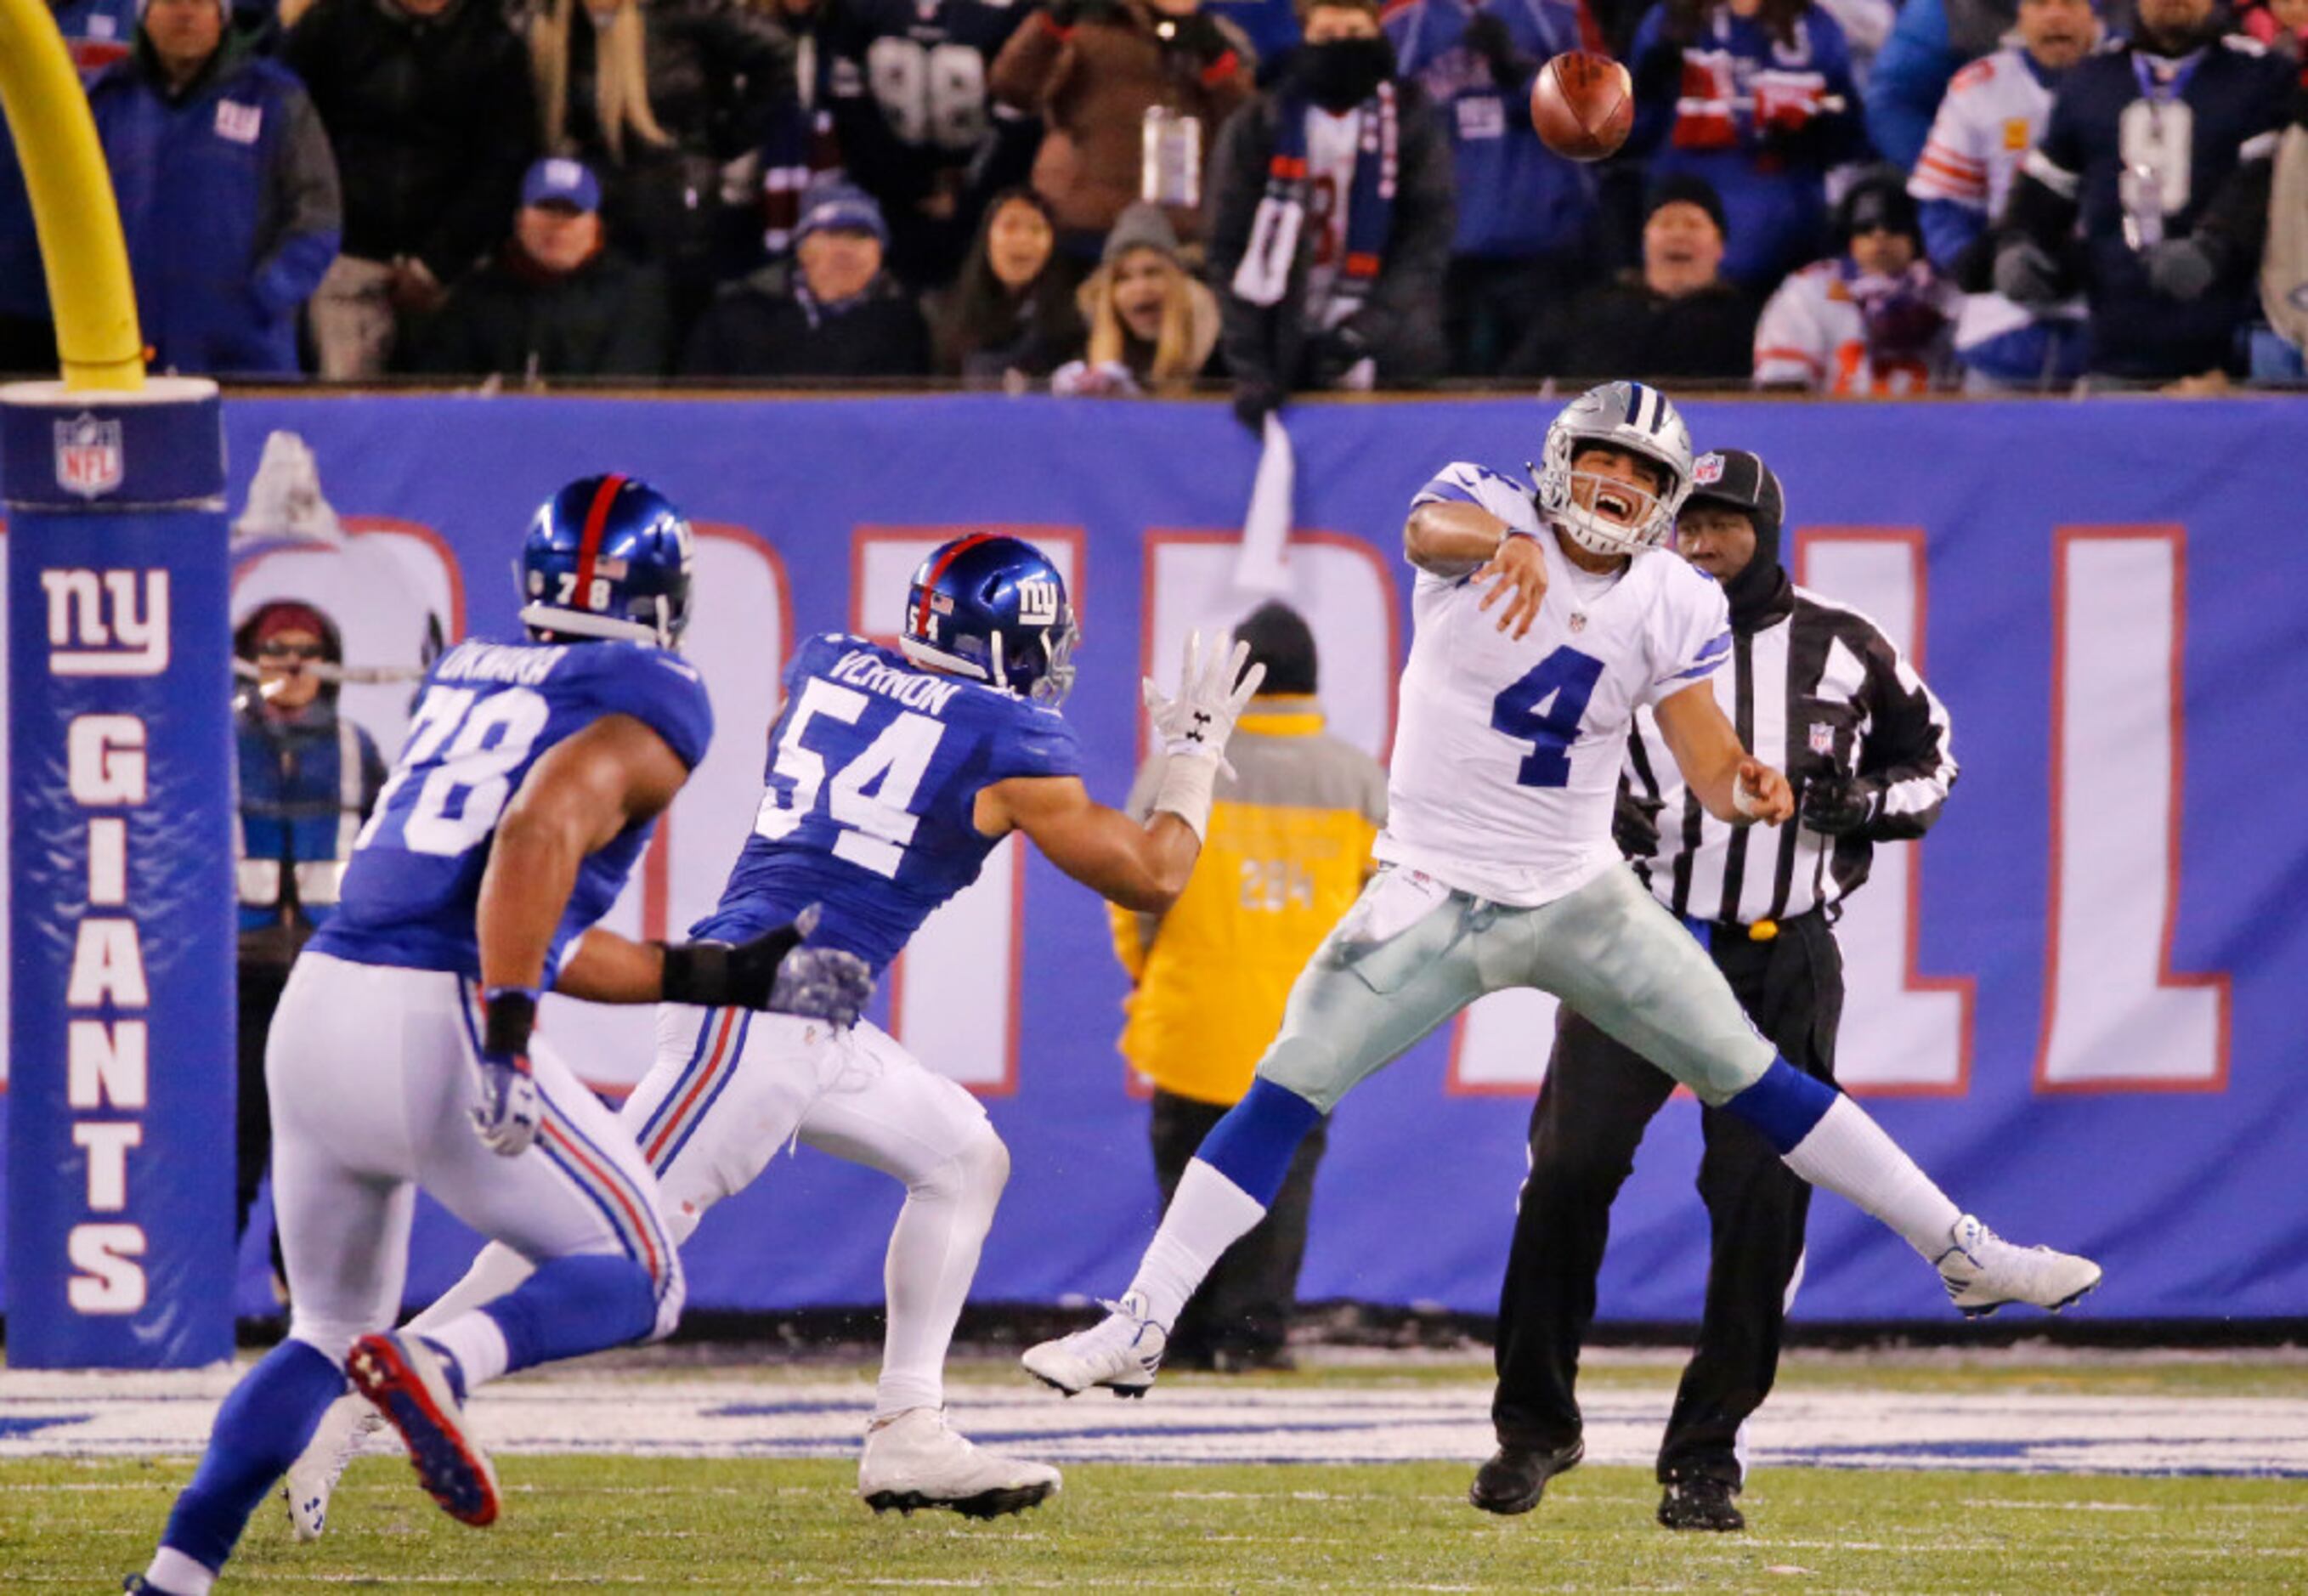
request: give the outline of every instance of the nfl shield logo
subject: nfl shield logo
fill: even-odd
[[[1710,453],[1701,457],[1693,466],[1693,486],[1711,485],[1720,480],[1726,462],[1718,453]]]
[[[81,417],[55,423],[56,480],[62,488],[90,500],[117,488],[123,481],[125,467],[121,424],[116,419],[99,420],[85,411]]]
[[[1811,752],[1822,755],[1831,755],[1834,748],[1834,728],[1830,724],[1814,722],[1810,725],[1808,731],[1808,745]]]

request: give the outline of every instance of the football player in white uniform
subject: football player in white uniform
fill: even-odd
[[[1742,747],[1707,679],[1732,650],[1726,600],[1716,583],[1673,556],[1655,557],[1691,485],[1692,446],[1675,408],[1657,390],[1623,381],[1595,388],[1566,406],[1548,430],[1536,490],[1477,465],[1452,464],[1417,494],[1405,531],[1406,554],[1419,571],[1379,873],[1301,974],[1251,1091],[1201,1144],[1125,1295],[1097,1325],[1026,1352],[1027,1371],[1070,1395],[1097,1385],[1139,1395],[1151,1384],[1176,1315],[1220,1255],[1261,1219],[1303,1134],[1348,1091],[1485,993],[1524,985],[1551,991],[1695,1091],[1758,1126],[1797,1173],[1882,1218],[1937,1267],[1956,1306],[1976,1315],[2017,1301],[2057,1308],[2097,1285],[2102,1271],[2082,1257],[2007,1244],[1956,1207],[1856,1103],[1789,1065],[1754,1028],[1698,941],[1637,882],[1610,838],[1617,775],[1634,712],[1648,704],[1685,781],[1711,814],[1732,824],[1785,822],[1793,811],[1787,781]]]

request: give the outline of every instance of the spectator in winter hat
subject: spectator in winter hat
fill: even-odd
[[[524,380],[549,376],[662,376],[671,358],[671,336],[667,285],[655,268],[634,264],[605,245],[599,179],[587,164],[563,157],[533,162],[522,180],[512,237],[493,262],[459,286],[442,312],[417,332],[416,369],[452,375],[498,375]]]
[[[1756,331],[1754,381],[1758,387],[1796,389],[1841,396],[1901,395],[1949,385],[1954,374],[1951,333],[1960,295],[1934,272],[1925,254],[1917,207],[1897,168],[1881,168],[1861,177],[1845,195],[1834,220],[1841,253],[1792,274],[1766,303]]]
[[[1539,321],[1507,367],[1511,375],[1580,380],[1630,374],[1657,379],[1744,381],[1752,371],[1754,301],[1719,274],[1727,235],[1722,205],[1711,185],[1694,174],[1672,174],[1656,185],[1649,196],[1642,237],[1643,263],[1556,306]]]
[[[889,233],[880,206],[865,192],[844,181],[823,183],[805,198],[791,260],[774,263],[726,289],[699,323],[689,340],[681,370],[691,375],[804,377],[894,377],[924,375],[929,369],[929,334],[918,307],[884,268]]]
[[[224,0],[149,0],[131,56],[109,67],[90,88],[90,103],[117,196],[143,336],[160,369],[189,373],[293,375],[297,370],[296,318],[338,252],[340,214],[337,169],[325,134],[304,89],[287,68],[256,56],[247,38],[229,31]]]
[[[1059,368],[1051,377],[1053,393],[1094,396],[1129,395],[1184,387],[1206,368],[1219,335],[1219,306],[1210,289],[1184,270],[1178,240],[1162,207],[1141,202],[1124,210],[1107,237],[1101,264],[1082,285],[1077,299],[1089,331],[1080,358]]]

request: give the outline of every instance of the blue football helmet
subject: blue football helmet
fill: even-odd
[[[637,479],[608,474],[573,480],[540,505],[528,530],[516,571],[523,603],[518,618],[533,632],[548,632],[558,637],[624,639],[674,648],[686,623],[693,559],[693,533],[687,520],[667,497]]]
[[[1038,549],[1020,539],[979,532],[951,541],[933,551],[913,575],[900,642],[905,655],[917,666],[975,679],[1053,708],[1061,703],[1072,686],[1074,671],[1070,656],[1079,634],[1062,574]]]

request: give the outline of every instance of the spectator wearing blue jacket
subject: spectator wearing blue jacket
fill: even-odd
[[[1597,208],[1595,185],[1588,169],[1547,150],[1534,132],[1526,108],[1538,65],[1558,52],[1601,46],[1574,0],[1411,0],[1388,12],[1383,29],[1394,47],[1399,75],[1417,82],[1440,116],[1450,142],[1459,205],[1445,291],[1445,330],[1453,375],[1493,375],[1546,307],[1575,293],[1584,274]]]
[[[2018,0],[1905,0],[1890,35],[1874,60],[1867,82],[1865,115],[1869,135],[1881,156],[1912,172],[1925,146],[1934,116],[1956,73],[1968,64],[1993,53],[2018,24]],[[2135,11],[2133,0],[2107,0],[2094,5],[2111,32],[2124,34],[2132,30]]]
[[[297,370],[296,318],[339,251],[340,208],[337,171],[327,137],[301,85],[288,69],[257,56],[245,36],[228,32],[225,0],[148,0],[132,56],[107,70],[90,89],[90,102],[120,207],[144,339],[162,371],[246,375],[293,374]]]
[[[1767,292],[1789,271],[1826,253],[1828,210],[1823,179],[1830,168],[1864,156],[1866,147],[1845,36],[1833,17],[1808,0],[1667,0],[1644,18],[1632,53],[1637,112],[1629,151],[1650,156],[1654,179],[1687,173],[1705,178],[1721,198],[1727,220],[1728,250],[1722,264],[1723,275],[1756,292]]]
[[[0,373],[54,373],[57,361],[53,324],[30,200],[10,131],[0,120]],[[52,13],[83,84],[128,53],[136,28],[136,0],[73,0],[59,5],[51,1]]]

